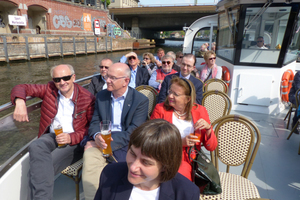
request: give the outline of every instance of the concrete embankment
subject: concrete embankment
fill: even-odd
[[[149,40],[144,39],[138,40],[129,38],[114,38],[105,36],[101,37],[90,36],[86,36],[60,35],[25,35],[11,34],[9,35],[2,35],[0,38],[0,61],[7,62],[15,60],[29,60],[37,58],[47,58],[59,56],[63,57],[69,55],[85,54],[100,53],[104,52],[113,51],[132,50],[134,47],[133,43],[140,42],[140,48],[153,48],[156,46]]]

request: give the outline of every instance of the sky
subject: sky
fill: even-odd
[[[140,5],[171,5],[176,5],[174,4],[183,5],[194,4],[195,0],[140,0]],[[214,4],[215,0],[197,0],[198,4]]]

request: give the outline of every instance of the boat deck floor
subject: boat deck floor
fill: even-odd
[[[246,112],[232,111],[231,114],[236,114],[245,116],[254,122],[258,127],[261,133],[261,143],[250,173],[248,179],[255,184],[262,198],[277,200],[293,200],[300,199],[300,155],[298,155],[298,151],[300,139],[300,135],[293,134],[289,140],[285,139],[289,136],[290,130],[285,129],[287,121],[283,121],[283,120],[288,110],[286,110],[276,116],[254,113]],[[75,199],[75,183],[68,177],[61,175],[56,180],[54,190],[54,200],[71,200]],[[240,174],[241,167],[234,167],[229,171],[232,173]],[[80,199],[84,200],[84,197],[81,182],[80,185]],[[219,171],[225,171],[225,166],[221,165]]]

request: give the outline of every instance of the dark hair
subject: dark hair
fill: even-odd
[[[160,178],[160,182],[165,182],[171,180],[176,174],[178,170],[181,163],[182,155],[182,145],[181,136],[176,126],[162,119],[154,119],[148,121],[144,123],[133,131],[130,137],[129,146],[128,144],[129,149],[133,144],[137,148],[141,148],[141,153],[144,155],[154,159],[162,165],[162,170]]]
[[[192,119],[191,112],[192,109],[195,104],[196,98],[196,94],[194,85],[190,80],[186,79],[179,78],[178,76],[174,76],[171,81],[171,85],[170,86],[173,84],[176,84],[184,89],[185,95],[188,97],[190,97],[190,101],[187,104],[185,108],[185,112],[187,112],[187,115],[186,120],[188,121]],[[174,108],[169,104],[169,100],[167,97],[164,102],[164,107],[166,110],[170,110]]]
[[[258,36],[257,39],[265,39],[261,36]]]
[[[193,66],[197,65],[196,64],[196,59],[195,55],[194,55],[190,53],[186,54],[184,54],[183,57],[184,59],[184,57],[189,58],[193,58],[194,60],[194,65]]]

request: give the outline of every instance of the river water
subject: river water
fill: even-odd
[[[22,62],[0,63],[0,105],[1,105],[10,101],[10,92],[13,87],[18,84],[44,84],[51,80],[50,73],[50,67],[60,64],[70,64],[74,67],[77,79],[94,74],[94,73],[98,72],[94,66],[100,61],[104,58],[111,58],[114,62],[118,62],[121,57],[131,51],[118,51],[120,52],[104,53],[68,57],[61,58],[61,57],[39,60],[34,60],[26,62]],[[182,51],[182,47],[183,41],[176,41],[166,40],[165,44],[160,46],[166,51],[174,51],[175,53],[178,51]],[[142,54],[146,52],[150,52],[156,55],[157,47],[152,49],[135,50],[141,60]]]
[[[131,51],[118,51],[120,52],[103,53],[60,58],[61,57],[47,59],[18,62],[4,63],[0,63],[0,106],[10,101],[10,92],[13,87],[18,84],[45,84],[51,80],[50,73],[50,68],[53,66],[64,63],[65,64],[70,64],[74,67],[77,79],[98,73],[97,69],[94,66],[104,58],[109,58],[116,62],[118,62],[121,57]],[[1,124],[0,129],[0,166],[9,158],[21,148],[37,136],[40,113],[40,109],[29,114],[30,123],[24,122],[6,122],[5,124]],[[161,47],[166,51],[182,51],[182,47],[183,41],[170,41],[166,40],[165,44],[155,48],[151,49],[135,50],[141,60],[143,53],[150,52],[156,55],[157,48]],[[0,117],[9,112],[13,111],[12,107],[9,111],[0,113]]]

